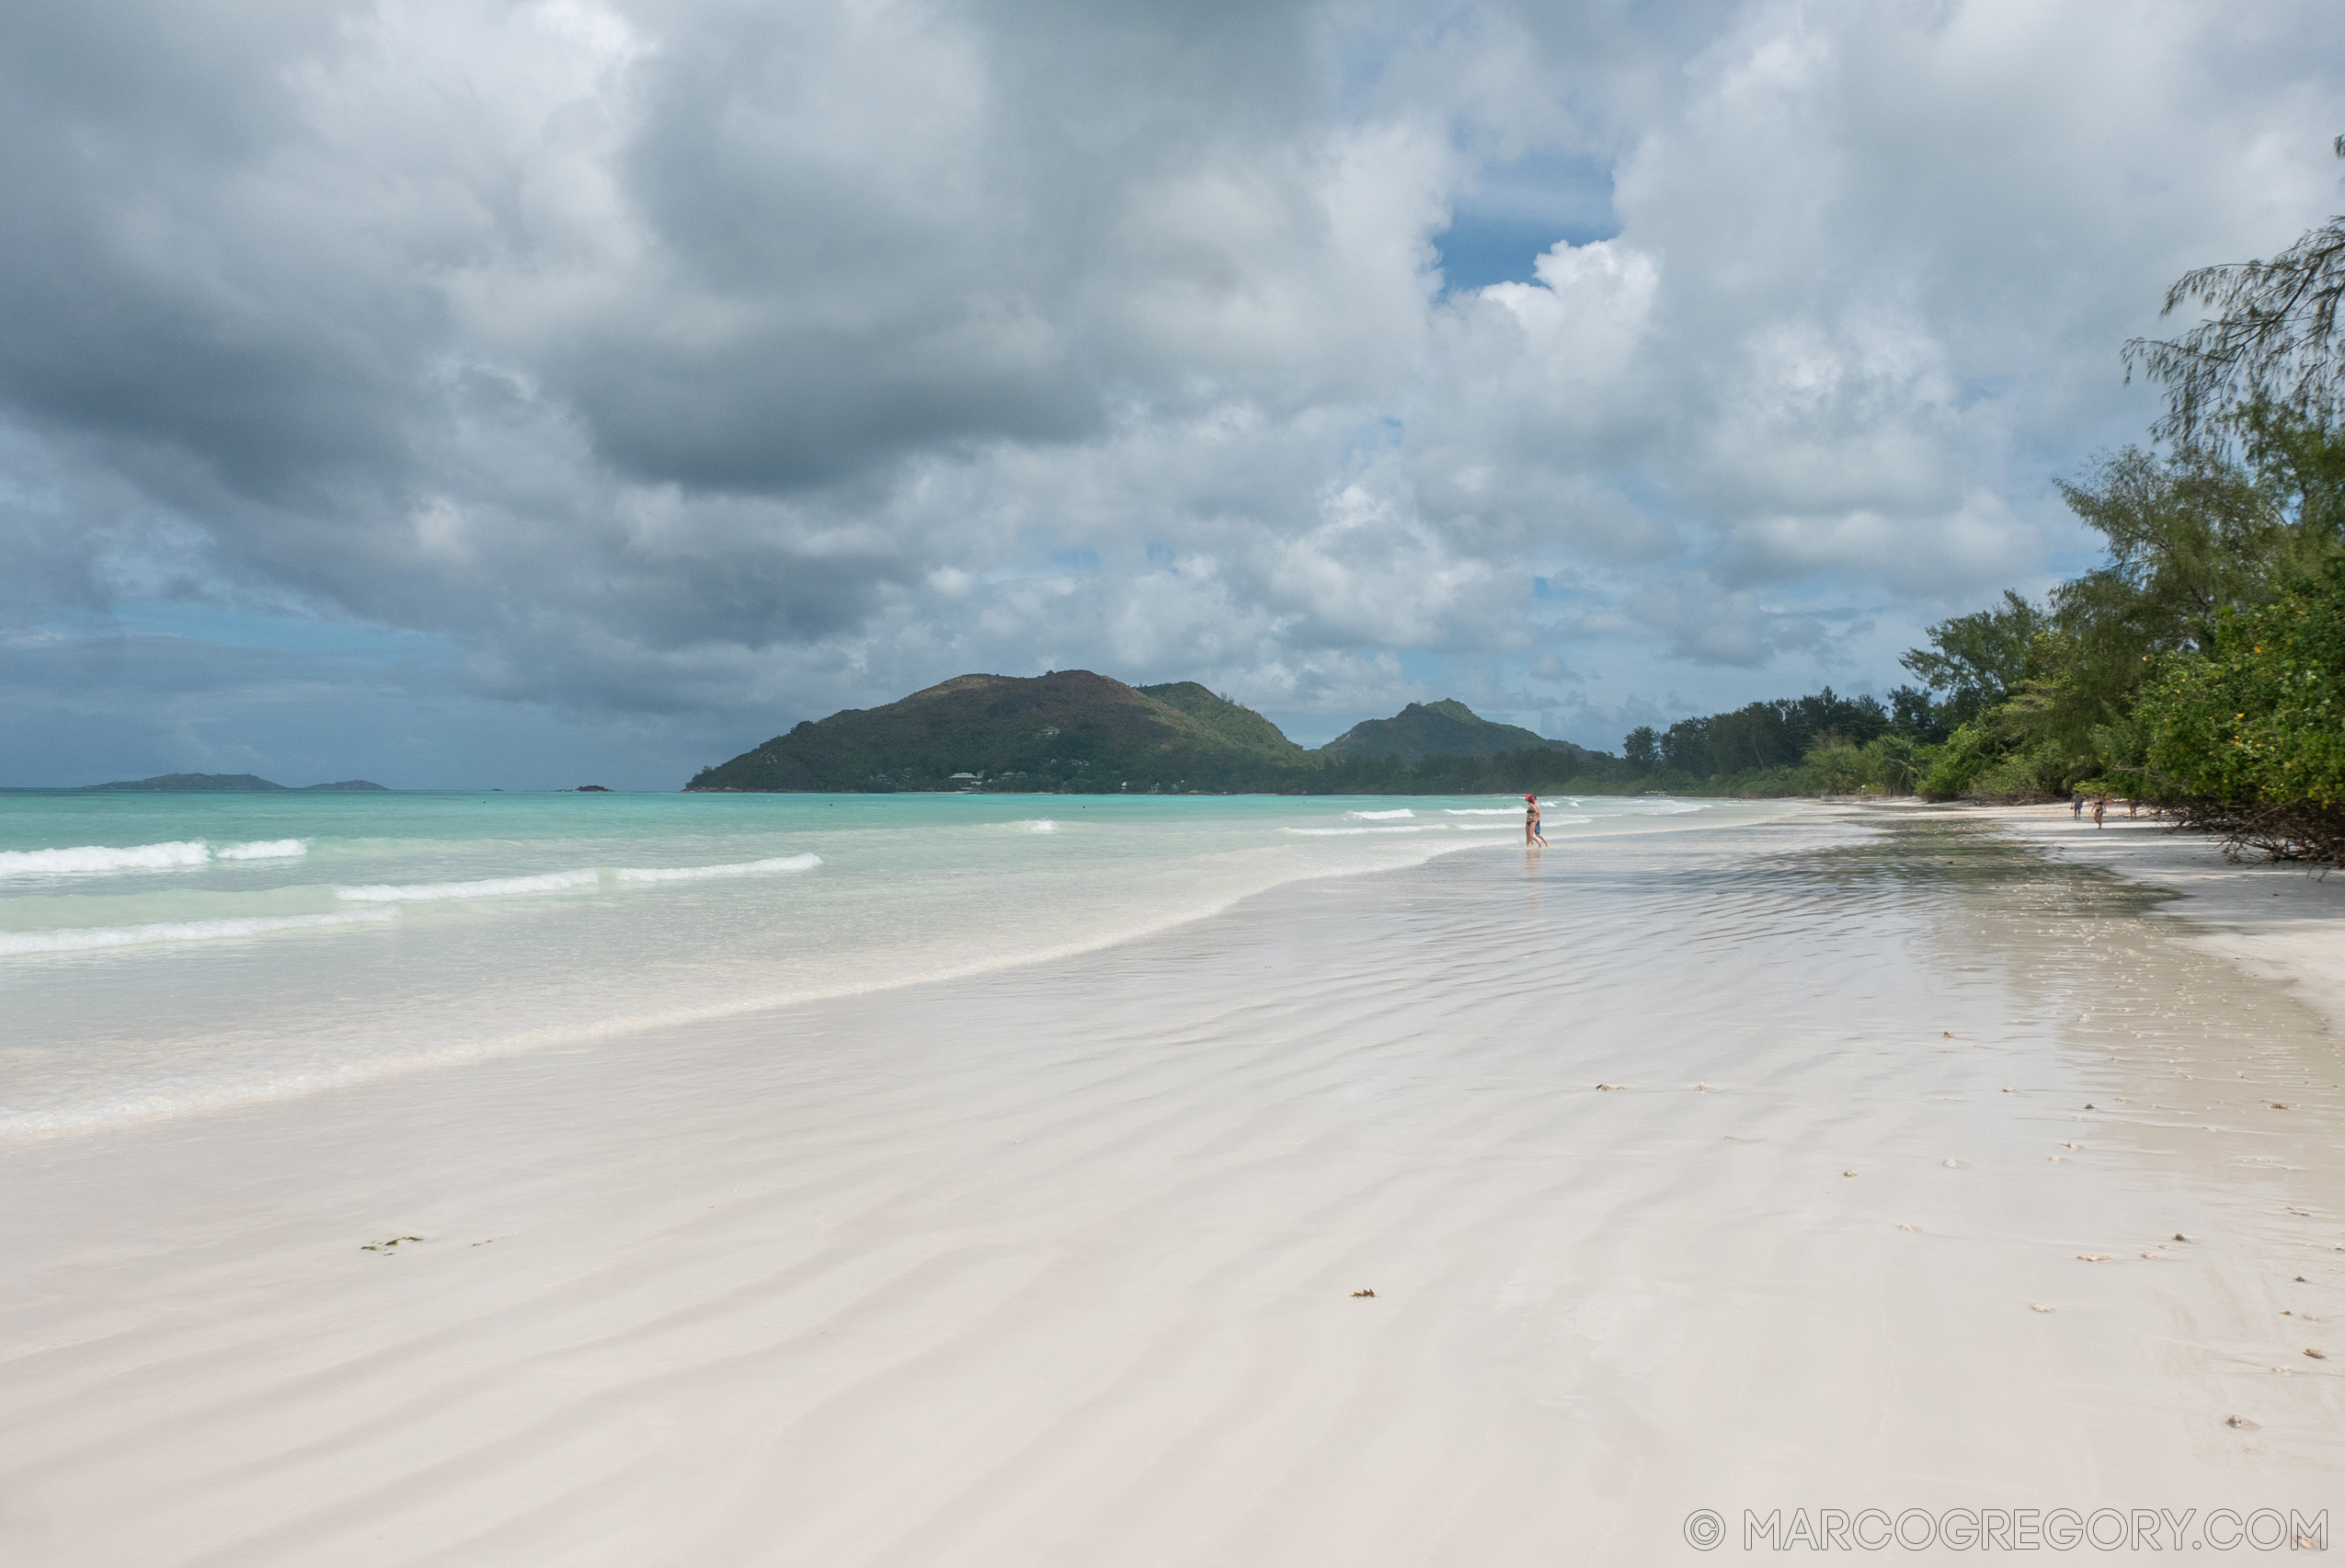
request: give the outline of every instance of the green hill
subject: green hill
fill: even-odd
[[[1135,688],[1141,693],[1180,710],[1233,745],[1268,758],[1301,763],[1309,755],[1262,715],[1217,695],[1197,681],[1182,681]]]
[[[1556,750],[1579,761],[1593,755],[1567,742],[1548,738],[1523,727],[1485,720],[1455,699],[1444,699],[1429,704],[1411,704],[1393,718],[1361,722],[1319,749],[1321,756],[1335,759],[1394,759],[1412,765],[1428,757],[1456,756],[1483,757],[1534,750]]]
[[[987,789],[1112,791],[1229,788],[1307,761],[1309,756],[1259,715],[1220,699],[1193,681],[1140,690],[1083,670],[1030,678],[967,674],[875,709],[845,711],[808,722],[692,779],[687,790],[844,792],[952,789],[966,782],[955,774],[981,775]]]

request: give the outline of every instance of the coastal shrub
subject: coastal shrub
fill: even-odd
[[[1904,795],[1915,793],[1927,769],[1927,749],[1907,734],[1881,734],[1860,746],[1846,736],[1836,734],[1820,737],[1810,748],[1802,766],[1782,793],[1825,795],[1866,794]]]
[[[2209,651],[2169,658],[2145,690],[2137,709],[2154,789],[2191,820],[2222,832],[2234,842],[2292,857],[2307,854],[2336,862],[2345,852],[2345,569],[2334,567],[2269,605],[2222,616]]]
[[[2071,760],[2055,741],[2039,741],[2032,745],[2007,750],[1973,779],[1969,794],[1978,798],[1993,800],[2030,800],[2067,795],[2076,773]]]
[[[1977,779],[2001,756],[2005,749],[1988,727],[1975,719],[1958,725],[1938,752],[1921,783],[1919,792],[1927,798],[1943,800],[1959,798],[1970,794]]]
[[[1869,773],[1867,783],[1884,794],[1905,795],[1916,793],[1927,770],[1934,750],[1906,734],[1891,733],[1877,738],[1863,748]]]
[[[1805,761],[1813,792],[1822,795],[1854,794],[1865,789],[1871,781],[1862,751],[1846,737],[1833,736],[1819,739],[1810,750]]]

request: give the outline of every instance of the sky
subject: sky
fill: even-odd
[[[2145,431],[2160,403],[2120,361],[2182,270],[2276,251],[2344,205],[2345,7],[1973,0],[1406,5],[1357,0],[122,0],[0,12],[0,785],[72,784],[185,770],[428,787],[668,787],[806,718],[881,704],[955,674],[1088,668],[1136,683],[1194,679],[1262,711],[1306,745],[1432,697],[1606,750],[1630,727],[1818,689],[1886,692],[1927,624],[2084,569],[2095,556],[2055,486]]]

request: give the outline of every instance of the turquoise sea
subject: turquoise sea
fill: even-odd
[[[488,1054],[625,1036],[630,1032],[1079,953],[1195,919],[1283,882],[1399,868],[1449,852],[1520,854],[1520,801],[1508,797],[1424,798],[485,794],[179,795],[7,793],[0,809],[0,1136],[90,1126],[284,1093]],[[1782,807],[1647,798],[1548,801],[1549,854],[1568,855],[1578,838],[1709,826]]]

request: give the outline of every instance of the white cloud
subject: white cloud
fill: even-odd
[[[1839,3],[1417,9],[1367,6],[738,3],[343,3],[199,26],[184,10],[20,9],[0,23],[0,171],[15,218],[0,246],[0,543],[16,616],[175,596],[415,629],[450,638],[474,695],[550,707],[640,741],[635,714],[684,714],[749,741],[795,717],[875,701],[965,669],[1090,664],[1140,680],[1195,676],[1306,726],[1433,694],[1401,660],[1431,658],[1455,689],[1547,704],[1523,681],[1583,682],[1574,712],[1733,702],[1822,680],[1889,676],[1900,636],[2008,583],[2038,584],[2078,547],[2047,480],[2146,423],[2149,392],[2122,385],[2115,352],[2184,267],[2276,249],[2334,206],[2344,18],[2311,4],[2223,13],[1958,0],[1919,10]],[[1591,171],[1610,171],[1612,238],[1545,237],[1509,282],[1445,293],[1438,246],[1458,211],[1591,223]]]

